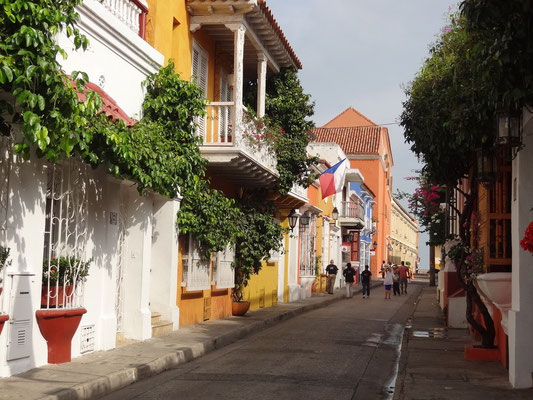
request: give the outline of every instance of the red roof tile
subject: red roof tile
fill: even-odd
[[[367,126],[363,127],[345,127],[323,128],[317,128],[312,131],[315,142],[337,143],[347,155],[354,154],[379,154],[380,137],[382,133],[387,134],[387,128],[376,126]]]
[[[323,126],[326,127],[335,127],[358,126],[363,126],[376,125],[373,121],[359,112],[359,111],[352,107],[348,107],[347,109],[335,117],[330,121]]]
[[[266,0],[258,0],[258,4],[274,30],[277,34],[286,49],[293,61],[295,65],[298,69],[302,69],[302,63],[296,55],[293,49],[288,40],[285,36],[281,28],[274,17],[270,9],[266,3]]]
[[[127,126],[134,125],[135,122],[119,107],[115,100],[96,84],[89,82],[85,86],[86,91],[88,90],[96,92],[99,94],[102,100],[102,110],[100,110],[113,119],[119,119],[124,121]],[[83,102],[86,98],[85,93],[78,93],[79,100]]]

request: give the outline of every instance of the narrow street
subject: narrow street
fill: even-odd
[[[393,296],[391,300],[384,300],[382,286],[372,290],[370,298],[363,299],[359,293],[352,299],[345,299],[320,309],[303,314],[211,353],[197,360],[170,371],[127,387],[103,398],[108,400],[117,399],[322,399],[392,399],[398,364],[399,351],[405,326],[423,283],[414,282],[410,285],[408,296]]]

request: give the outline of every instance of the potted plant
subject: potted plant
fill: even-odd
[[[41,307],[62,307],[65,303],[65,299],[72,296],[76,287],[85,280],[88,275],[89,266],[92,261],[92,258],[86,262],[80,260],[73,256],[67,257],[52,258],[43,262]]]
[[[9,257],[10,249],[6,247],[0,246],[0,284],[4,285],[3,284],[3,277],[2,272],[4,268],[10,265],[11,261],[8,261]],[[8,315],[4,314],[0,314],[0,333],[2,332],[4,325],[5,322],[9,319]],[[2,292],[4,287],[0,287],[0,295]]]
[[[8,261],[10,252],[10,249],[7,247],[0,246],[0,284],[3,284],[3,277],[2,273],[3,269],[11,264],[11,261]],[[2,293],[3,287],[0,287],[0,294]]]

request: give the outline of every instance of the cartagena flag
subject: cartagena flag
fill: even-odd
[[[335,194],[343,190],[344,183],[347,167],[347,159],[345,158],[324,172],[320,175],[319,180],[322,192],[322,199]]]

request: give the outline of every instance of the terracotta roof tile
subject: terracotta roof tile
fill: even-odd
[[[101,112],[103,112],[112,119],[120,119],[124,121],[127,126],[131,126],[135,124],[135,123],[118,105],[115,100],[102,89],[97,85],[89,81],[85,86],[85,90],[88,90],[96,92],[99,94],[102,100],[102,107]],[[83,102],[86,98],[85,93],[78,93],[79,100]]]
[[[317,128],[312,131],[315,142],[337,143],[347,155],[354,154],[379,154],[380,138],[383,130],[385,134],[388,129],[378,126],[367,126],[363,127],[345,127],[323,128]]]
[[[270,9],[266,3],[266,0],[258,0],[258,4],[274,30],[277,34],[286,49],[293,61],[295,65],[298,69],[302,69],[302,63],[296,55],[293,49],[273,15]]]

